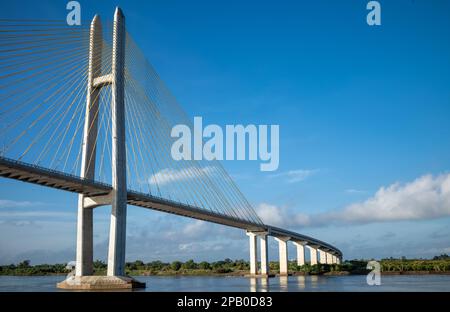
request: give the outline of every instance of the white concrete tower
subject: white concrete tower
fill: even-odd
[[[90,42],[87,92],[85,118],[83,142],[82,148],[81,169],[80,177],[93,180],[95,176],[96,142],[97,140],[98,122],[98,97],[100,90],[93,85],[93,80],[101,75],[102,37],[102,30],[100,17],[96,15],[91,23],[90,32]],[[78,197],[77,239],[76,256],[76,276],[93,275],[93,207],[87,207],[84,203],[85,195],[81,194]]]
[[[114,16],[113,35],[112,64],[112,83],[111,87],[112,93],[111,109],[112,113],[112,205],[110,229],[107,276],[120,276],[125,274],[125,267],[126,225],[127,203],[126,159],[125,130],[124,70],[125,56],[125,18],[120,8],[116,8]]]
[[[124,88],[125,48],[125,18],[120,8],[116,8],[114,16],[113,32],[111,73],[101,74],[102,58],[102,30],[99,17],[95,16],[92,22],[90,32],[89,67],[85,125],[82,152],[82,162],[81,177],[94,180],[95,173],[96,146],[98,126],[99,94],[102,87],[111,85],[111,118],[112,150],[111,163],[112,189],[110,193],[92,197],[79,195],[78,207],[76,273],[74,278],[68,277],[65,281],[58,283],[57,287],[65,289],[128,289],[145,287],[145,284],[125,276],[126,219],[127,209],[126,147],[125,140],[125,92]],[[111,214],[107,276],[93,276],[93,208],[103,205],[112,205]]]

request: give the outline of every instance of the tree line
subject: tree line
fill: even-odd
[[[241,259],[237,260],[226,259],[221,261],[209,262],[206,261],[196,262],[192,259],[184,262],[180,261],[166,262],[158,261],[144,262],[140,260],[126,263],[126,272],[130,275],[159,275],[190,274],[197,275],[220,274],[247,274],[250,268],[249,262]],[[420,272],[424,271],[436,273],[450,272],[450,256],[444,254],[430,259],[407,259],[403,257],[399,259],[391,258],[383,259],[379,260],[382,272]],[[289,261],[289,271],[294,273],[315,274],[324,274],[330,272],[347,272],[350,274],[364,274],[368,272],[366,267],[368,260],[351,260],[345,261],[341,264],[320,264],[314,265],[306,264],[299,267],[295,261]],[[24,276],[35,275],[45,275],[68,274],[70,271],[65,264],[43,264],[31,265],[30,260],[25,260],[20,263],[0,266],[0,275],[20,275]],[[102,275],[106,274],[107,264],[103,261],[98,260],[94,262],[94,274]],[[271,272],[275,274],[279,271],[279,264],[275,261],[270,261],[269,266]]]

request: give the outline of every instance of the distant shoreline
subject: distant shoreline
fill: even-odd
[[[158,261],[146,263],[139,260],[126,263],[126,275],[133,276],[219,276],[227,277],[240,276],[248,276],[250,267],[249,262],[242,260],[236,260],[227,259],[209,263],[205,261],[198,263],[192,260],[184,262],[176,261],[169,263]],[[442,255],[431,259],[383,259],[378,261],[382,275],[450,275],[450,256]],[[318,264],[312,265],[308,264],[298,266],[296,261],[289,261],[289,275],[320,276],[366,275],[371,271],[367,269],[368,260],[349,260],[339,264]],[[64,264],[50,264],[30,265],[30,261],[26,260],[20,263],[0,266],[0,276],[46,276],[50,275],[67,276],[74,268],[68,267]],[[107,264],[102,261],[94,261],[94,275],[106,275]],[[278,262],[273,261],[269,263],[271,276],[276,276],[279,271]]]

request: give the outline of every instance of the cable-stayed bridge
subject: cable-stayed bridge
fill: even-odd
[[[60,21],[46,20],[0,20],[0,122],[1,128],[0,175],[4,177],[78,193],[77,252],[75,277],[59,286],[69,288],[106,287],[123,282],[128,287],[139,284],[124,277],[127,204],[207,221],[243,229],[247,232],[250,242],[250,274],[268,275],[267,236],[273,236],[279,242],[280,275],[288,274],[287,242],[292,241],[297,247],[297,261],[299,265],[305,264],[305,246],[310,249],[310,263],[340,263],[343,254],[334,246],[314,238],[263,223],[237,186],[218,161],[194,160],[175,161],[171,156],[172,137],[171,130],[174,125],[181,124],[191,125],[189,119],[134,41],[125,29],[125,19],[120,9],[116,9],[113,22],[103,24],[98,16],[85,26],[69,27]],[[93,272],[93,208],[103,205],[112,205],[108,259],[108,282],[89,279]],[[257,258],[257,237],[261,244],[260,269]]]

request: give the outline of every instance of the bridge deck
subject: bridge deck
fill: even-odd
[[[211,212],[188,205],[146,194],[133,191],[127,191],[128,204],[169,213],[215,223],[229,226],[255,232],[267,232],[269,235],[281,237],[289,237],[291,241],[302,242],[320,249],[331,252],[338,256],[342,256],[341,251],[330,244],[321,241],[301,234],[268,225],[264,225],[250,222],[214,212]],[[109,194],[112,189],[111,185],[78,177],[58,171],[48,169],[41,167],[2,157],[0,157],[0,176],[8,178],[68,191],[94,197]]]

